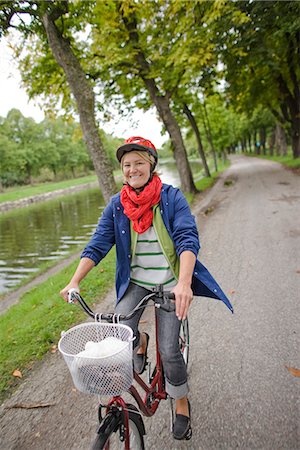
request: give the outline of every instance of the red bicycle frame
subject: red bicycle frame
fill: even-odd
[[[156,360],[155,373],[150,384],[145,383],[143,379],[134,371],[134,379],[138,385],[142,388],[145,393],[144,400],[134,385],[131,386],[128,391],[133,397],[137,403],[140,410],[144,416],[149,417],[155,413],[161,400],[166,399],[167,398],[167,394],[164,388],[164,377],[162,367],[161,357],[158,348],[157,316],[155,309],[155,335],[156,343]],[[108,413],[111,406],[118,406],[121,408],[124,415],[125,435],[125,450],[130,450],[129,433],[128,413],[125,402],[121,396],[114,396],[109,402],[106,411]]]

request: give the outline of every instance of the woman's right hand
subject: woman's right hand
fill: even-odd
[[[70,282],[65,288],[60,291],[60,294],[63,299],[68,302],[68,293],[71,289],[75,289],[78,293],[80,292],[79,285],[80,284]]]

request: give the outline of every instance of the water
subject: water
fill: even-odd
[[[47,201],[9,212],[0,216],[0,293],[4,293],[37,271],[43,263],[57,259],[69,254],[79,244],[82,248],[93,232],[104,205],[100,192],[98,188],[81,192]]]
[[[82,249],[88,241],[94,230],[104,207],[104,203],[100,190],[96,188],[82,191],[22,208],[0,215],[0,295],[15,287],[30,276],[39,270],[40,266],[46,262],[53,261],[68,255],[76,248]],[[159,172],[164,182],[176,186],[180,185],[179,175],[174,162],[165,164],[161,164]],[[199,163],[192,163],[193,169],[199,172],[201,167]]]

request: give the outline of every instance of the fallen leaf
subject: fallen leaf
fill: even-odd
[[[143,319],[144,320],[140,320],[139,323],[140,324],[144,324],[148,323],[148,321]]]
[[[300,369],[290,367],[286,366],[285,366],[287,369],[293,376],[298,377],[300,378]]]
[[[41,432],[37,432],[35,435],[35,437],[39,438],[41,436],[40,433]]]
[[[20,370],[16,369],[16,371],[15,369],[12,375],[13,375],[13,376],[18,378],[22,378],[22,374]]]
[[[204,212],[205,215],[207,215],[213,212],[214,211],[214,207],[208,207]]]
[[[55,344],[54,343],[51,347],[50,353],[51,352],[52,353],[56,353],[57,349],[57,345]]]
[[[300,275],[300,269],[298,269],[297,268],[296,273],[299,273]]]
[[[232,288],[229,292],[229,294],[234,294],[235,292],[234,288],[233,290]]]

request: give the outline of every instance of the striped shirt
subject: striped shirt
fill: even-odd
[[[166,285],[168,289],[175,286],[177,283],[176,279],[164,255],[153,226],[151,226],[148,230],[138,235],[135,254],[132,260],[131,269],[131,281],[143,287],[151,287],[160,284]]]

